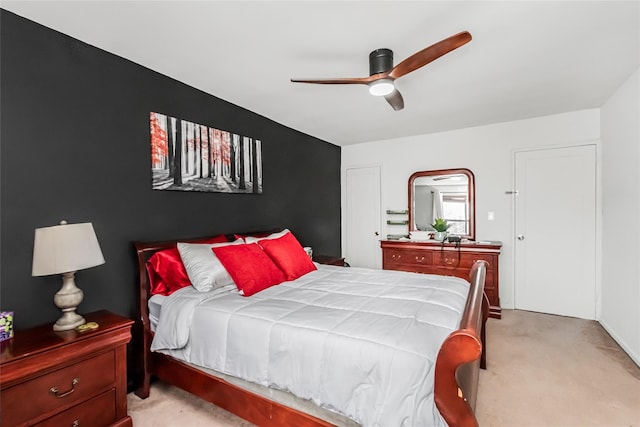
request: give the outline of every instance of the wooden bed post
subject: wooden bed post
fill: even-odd
[[[486,274],[486,261],[476,261],[471,271],[469,295],[459,329],[451,333],[443,343],[437,357],[435,369],[434,399],[439,410],[448,425],[459,427],[477,427],[478,423],[474,413],[477,391],[480,363],[483,347],[481,340],[482,330],[487,318],[488,312],[483,288]]]
[[[487,293],[483,293],[482,314],[481,340],[482,348],[482,352],[480,362],[480,369],[487,369],[486,362],[487,349],[486,332],[486,324],[490,314],[490,302],[486,294]]]
[[[139,270],[139,305],[140,321],[142,325],[142,365],[141,369],[142,378],[140,386],[133,391],[137,396],[144,399],[150,396],[150,386],[152,367],[152,357],[150,349],[152,337],[151,327],[148,312],[148,302],[150,295],[150,287],[146,269],[146,262],[149,256],[157,250],[161,249],[167,245],[161,244],[157,247],[136,243],[135,245]]]

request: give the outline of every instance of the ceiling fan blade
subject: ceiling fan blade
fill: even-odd
[[[385,98],[387,101],[392,107],[395,111],[402,110],[404,107],[404,103],[403,98],[399,91],[395,88],[390,94],[385,96]]]
[[[348,78],[326,79],[313,79],[309,80],[295,79],[291,79],[291,82],[303,83],[324,84],[368,84],[373,81],[381,77],[377,76],[372,76],[360,78]]]
[[[470,32],[464,31],[440,41],[412,55],[401,62],[394,67],[389,74],[389,78],[396,79],[405,75],[433,61],[459,47],[469,42],[472,38]]]

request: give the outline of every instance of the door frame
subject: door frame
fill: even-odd
[[[383,176],[383,166],[379,163],[369,163],[365,164],[344,165],[341,169],[341,212],[341,230],[342,228],[341,238],[342,256],[346,258],[348,244],[347,241],[347,215],[346,211],[347,203],[347,185],[346,181],[347,171],[352,169],[377,168],[379,172],[380,181],[378,191],[378,195],[380,210],[378,213],[378,231],[380,234],[379,238],[382,239],[383,227],[383,217],[382,210],[383,202],[382,198],[383,192],[382,188]],[[380,245],[377,245],[376,250],[377,255],[376,260],[378,267],[382,269],[382,251]]]
[[[525,147],[512,150],[511,157],[511,187],[509,191],[516,190],[516,157],[517,153],[554,149],[569,148],[591,145],[595,147],[596,152],[595,177],[596,182],[595,189],[595,263],[595,320],[601,319],[602,295],[602,148],[600,139],[594,139],[574,143],[562,144],[553,144],[529,147]],[[511,234],[510,245],[513,251],[511,269],[512,273],[512,280],[509,286],[511,292],[514,309],[516,299],[515,295],[516,289],[515,277],[516,267],[516,259],[515,252],[517,244],[516,239],[516,195],[512,195],[510,203],[511,215]]]

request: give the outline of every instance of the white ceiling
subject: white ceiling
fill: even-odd
[[[1,7],[154,70],[295,129],[339,145],[422,134],[576,110],[600,107],[620,84],[639,67],[640,45],[640,1],[387,1],[63,1],[1,1]],[[370,96],[366,85],[310,85],[290,83],[290,78],[364,77],[368,75],[368,53],[382,47],[393,49],[396,63],[425,47],[465,29],[472,34],[473,41],[395,82],[405,101],[405,110],[395,111],[381,98]]]

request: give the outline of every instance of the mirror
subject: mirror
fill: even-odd
[[[450,234],[456,235],[475,241],[475,186],[473,173],[468,169],[461,169],[450,169],[414,172],[409,179],[408,186],[409,214],[409,231],[423,230],[432,231],[431,225],[435,218],[445,218],[451,226],[448,230]]]

